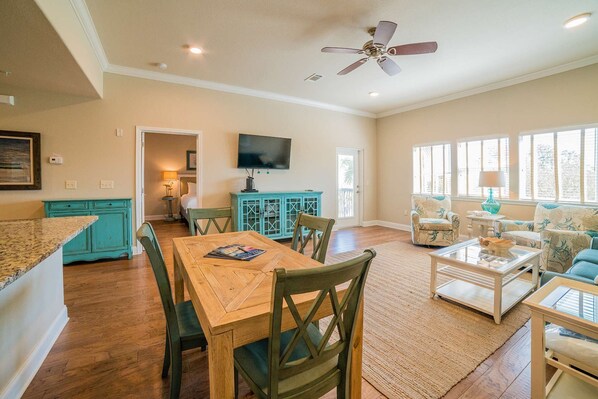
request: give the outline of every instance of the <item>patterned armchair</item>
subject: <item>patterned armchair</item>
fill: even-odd
[[[565,205],[550,203],[539,203],[536,208],[533,221],[516,221],[500,220],[495,223],[497,233],[502,237],[514,240],[517,244],[537,248],[542,248],[542,252],[540,264],[542,269],[562,273],[571,267],[573,259],[579,251],[589,247],[593,236],[598,236],[598,208],[592,207]]]
[[[451,201],[449,197],[445,196],[412,195],[411,225],[412,229],[412,240],[414,244],[422,245],[443,246],[448,246],[453,244],[459,239],[459,229],[460,221],[459,216],[451,211]]]

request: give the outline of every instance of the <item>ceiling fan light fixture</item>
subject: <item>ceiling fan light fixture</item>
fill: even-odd
[[[564,22],[564,28],[569,29],[579,26],[587,22],[592,14],[590,13],[585,13],[578,15],[571,18]]]
[[[371,97],[375,97],[379,96],[379,93],[374,91],[370,92],[369,91],[369,96]]]

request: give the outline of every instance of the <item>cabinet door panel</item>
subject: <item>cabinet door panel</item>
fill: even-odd
[[[97,222],[92,225],[93,247],[93,251],[109,250],[126,249],[128,246],[127,231],[126,227],[128,222],[126,212],[121,210],[122,211],[96,211],[95,213],[99,218]]]
[[[241,218],[239,229],[241,231],[250,231],[248,230],[256,231],[261,233],[260,219],[261,217],[261,202],[259,198],[252,199],[241,199],[241,210],[240,214]]]
[[[87,228],[75,237],[64,245],[63,250],[63,255],[72,255],[83,254],[91,252],[91,228]],[[90,215],[90,212],[78,211],[71,211],[64,214],[57,213],[53,213],[51,217],[79,216],[85,216]]]
[[[305,196],[303,200],[303,204],[302,211],[306,213],[311,215],[318,216],[320,215],[319,202],[320,202],[318,197],[316,196]]]
[[[295,197],[287,196],[285,199],[284,224],[285,232],[285,236],[292,236],[294,231],[294,227],[299,213],[302,209],[302,198],[299,196]]]
[[[263,198],[263,227],[262,234],[270,238],[277,237],[282,235],[282,222],[281,218],[282,208],[282,200],[278,197],[273,198]]]

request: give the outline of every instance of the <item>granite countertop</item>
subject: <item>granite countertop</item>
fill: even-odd
[[[98,219],[98,216],[77,216],[69,217],[0,221],[0,291],[22,276]]]

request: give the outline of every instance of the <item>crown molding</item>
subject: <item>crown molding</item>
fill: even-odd
[[[109,64],[108,59],[102,45],[88,8],[84,0],[70,0],[70,3],[76,14],[86,35],[99,63],[100,63],[102,70],[105,71]]]
[[[358,110],[326,103],[264,91],[257,90],[214,82],[208,81],[160,72],[150,71],[142,69],[109,64],[105,72],[121,75],[189,86],[229,93],[237,94],[261,98],[271,100],[296,104],[361,116],[371,118],[375,118],[375,114]]]
[[[511,86],[546,77],[560,73],[598,63],[598,55],[597,55],[575,61],[528,74],[483,86],[468,90],[459,92],[444,96],[435,98],[418,103],[408,105],[376,114],[377,119],[386,117],[397,114],[438,104],[486,92]]]

